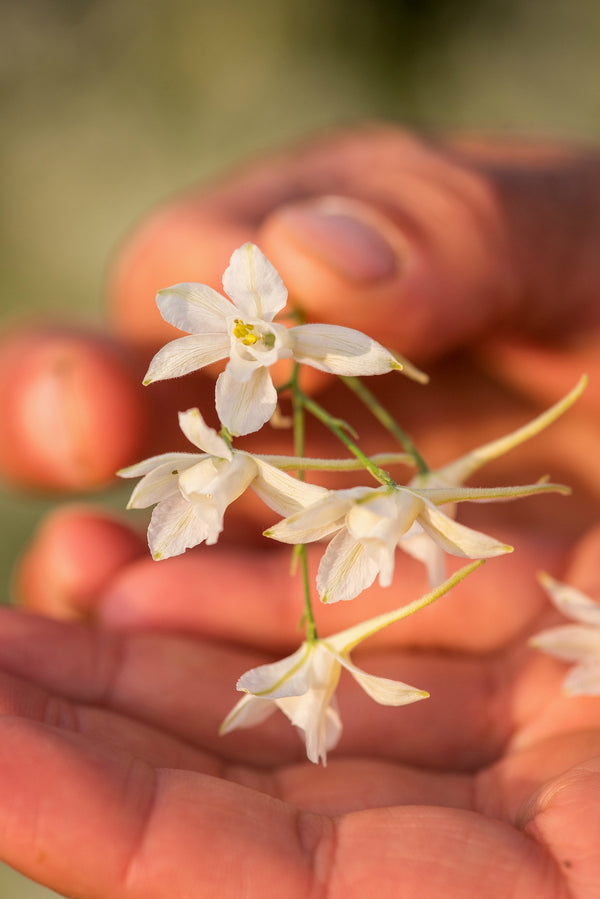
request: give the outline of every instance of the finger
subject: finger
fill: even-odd
[[[200,281],[217,288],[232,250],[246,240],[256,240],[283,276],[292,297],[312,316],[364,329],[418,360],[463,344],[501,322],[538,333],[577,328],[598,322],[596,298],[600,269],[595,248],[600,228],[600,164],[595,154],[566,149],[556,153],[516,154],[512,146],[498,147],[494,157],[484,147],[428,142],[393,128],[369,128],[331,137],[253,165],[215,189],[195,192],[156,211],[129,240],[117,262],[110,287],[112,311],[120,332],[139,343],[157,345],[176,335],[153,310],[156,289],[185,280]]]
[[[35,535],[32,543],[20,560],[14,579],[14,586],[17,600],[28,609],[63,619],[83,619],[95,614],[97,599],[121,570],[137,559],[147,556],[147,541],[114,516],[91,507],[75,506],[64,506],[52,512],[44,521]]]
[[[233,684],[245,670],[274,659],[270,656],[189,638],[143,634],[120,637],[101,631],[1,610],[0,664],[3,670],[73,702],[109,708],[232,762],[266,767],[303,761],[305,748],[282,714],[275,714],[260,726],[219,737],[219,726],[237,699]],[[358,664],[370,673],[410,683],[431,693],[431,698],[399,710],[383,707],[371,701],[352,679],[343,676],[338,696],[345,730],[336,755],[374,757],[427,767],[472,771],[498,758],[514,731],[537,714],[557,695],[561,672],[548,666],[546,659],[522,649],[502,662],[496,655],[466,658],[445,653],[408,650],[357,655]],[[580,705],[580,723],[583,728],[595,720],[597,702]],[[374,747],[372,733],[381,735]]]
[[[3,399],[3,414],[0,420],[0,469],[5,477],[22,486],[58,490],[73,491],[100,486],[112,480],[116,469],[134,460],[140,452],[146,435],[147,422],[138,382],[137,370],[122,348],[104,338],[59,330],[39,328],[8,333],[0,343],[0,387]]]
[[[92,744],[78,735],[67,735],[7,718],[2,724],[0,781],[7,811],[0,826],[0,852],[10,864],[63,893],[82,895],[92,892],[101,899],[157,899],[166,895],[217,894],[225,899],[245,893],[250,896],[282,896],[303,899],[326,886],[330,896],[363,897],[365,883],[382,895],[415,894],[431,899],[447,892],[467,898],[483,894],[493,899],[510,895],[520,899],[539,894],[558,899],[562,891],[556,863],[527,836],[502,824],[467,811],[419,807],[361,811],[336,820],[305,813],[251,790],[196,774],[169,770],[155,771],[122,753]],[[589,845],[596,824],[595,805],[586,805],[587,824],[577,860],[584,860],[585,876],[597,875],[597,855]],[[565,803],[554,801],[552,825],[565,818]],[[235,861],[242,846],[244,864]]]

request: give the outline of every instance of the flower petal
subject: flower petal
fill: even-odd
[[[455,556],[477,559],[494,557],[505,553],[512,552],[512,547],[502,543],[494,538],[455,522],[431,504],[425,504],[423,510],[417,519],[427,533],[447,552]]]
[[[216,390],[216,406],[219,419],[232,435],[241,436],[257,431],[270,419],[276,409],[277,395],[267,368],[258,368],[247,382],[242,384],[233,378],[227,369],[221,373],[217,381]]]
[[[600,695],[600,663],[597,661],[575,666],[567,675],[563,683],[563,688],[565,692],[578,695]]]
[[[295,360],[323,371],[341,375],[378,375],[394,370],[400,371],[402,366],[391,352],[369,337],[354,329],[328,324],[307,324],[294,327],[289,330]]]
[[[159,466],[171,464],[173,468],[186,467],[190,464],[195,464],[199,457],[197,453],[163,453],[134,464],[118,471],[118,476],[124,478],[131,478],[144,476]]]
[[[257,667],[246,672],[240,677],[236,685],[238,690],[247,692],[259,697],[271,699],[294,696],[301,696],[310,688],[310,658],[313,651],[313,647],[304,642],[292,655],[278,661]]]
[[[178,494],[159,503],[153,512],[148,531],[148,541],[152,555],[155,560],[160,560],[183,553],[187,549],[193,547],[204,541],[209,533],[214,530],[215,522],[195,514],[194,505]]]
[[[545,573],[540,573],[538,577],[555,607],[564,615],[579,622],[600,627],[600,606],[590,598],[578,590],[568,585],[561,583]]]
[[[336,657],[340,663],[352,676],[367,694],[379,704],[391,706],[399,706],[412,703],[429,697],[429,693],[418,689],[404,683],[387,678],[375,676],[367,673],[352,663],[349,657],[338,656],[336,652]]]
[[[207,285],[194,283],[180,283],[159,291],[156,300],[163,319],[177,328],[192,334],[208,332],[220,332],[226,330],[226,321],[236,311],[227,299]]]
[[[316,582],[319,594],[323,603],[351,600],[372,584],[378,572],[378,566],[370,557],[363,546],[344,529],[335,536],[328,546],[319,566]]]
[[[260,724],[274,713],[277,707],[274,702],[268,699],[263,699],[250,695],[246,695],[237,703],[229,713],[219,728],[220,735],[224,735],[238,728],[247,728]]]
[[[292,544],[318,541],[324,537],[328,536],[343,526],[345,517],[352,505],[352,500],[348,495],[349,491],[326,491],[325,495],[320,499],[299,512],[277,523],[264,532],[266,536],[283,542]]]
[[[289,516],[316,503],[330,492],[325,488],[299,480],[271,465],[258,457],[252,456],[258,470],[258,475],[252,484],[252,488],[266,505],[282,516]]]
[[[424,532],[420,524],[415,522],[409,531],[399,540],[398,547],[412,557],[424,564],[426,568],[429,582],[432,587],[440,585],[446,577],[446,565],[444,553],[441,548],[430,535]]]
[[[223,286],[225,291],[244,315],[269,321],[287,304],[287,290],[281,278],[276,270],[263,254],[258,247],[251,243],[247,243],[233,252],[228,268],[223,275]]]
[[[131,495],[127,508],[145,508],[155,503],[163,501],[171,495],[179,491],[179,476],[184,470],[196,467],[203,458],[195,454],[187,454],[177,459],[176,454],[172,454],[160,464],[155,466],[136,486]]]
[[[337,744],[342,732],[342,726],[335,699],[333,695],[337,682],[337,677],[335,681],[329,688],[311,689],[303,696],[278,700],[277,704],[294,726],[298,728],[303,732],[307,757],[312,763],[326,765],[327,752]]]
[[[230,347],[230,337],[226,334],[214,334],[206,333],[191,335],[171,341],[159,350],[151,361],[143,382],[146,386],[155,381],[182,376],[188,373],[225,358],[229,355]]]
[[[588,625],[565,625],[545,630],[536,635],[529,641],[532,646],[550,654],[564,661],[573,662],[580,662],[595,659],[600,659],[600,631]]]
[[[192,408],[179,413],[179,423],[182,431],[188,440],[204,452],[219,458],[232,460],[232,451],[214,429],[208,426],[204,420],[198,408]]]

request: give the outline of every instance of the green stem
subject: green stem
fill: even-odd
[[[293,416],[294,453],[301,458],[304,454],[305,442],[305,415],[302,392],[299,385],[299,363],[294,363],[291,381]],[[306,629],[306,638],[309,643],[317,640],[317,632],[311,600],[311,589],[308,570],[307,552],[305,544],[299,544],[293,549],[300,560],[303,584],[305,609],[303,619]],[[304,471],[300,470],[296,474],[299,480],[304,480]]]
[[[365,455],[355,442],[348,435],[338,420],[333,418],[329,413],[311,398],[304,394],[300,394],[303,407],[326,426],[331,432],[335,434],[338,438],[372,475],[379,482],[390,487],[397,487],[396,483],[387,472],[374,463],[369,457]]]
[[[397,423],[391,415],[358,377],[341,376],[341,380],[345,383],[348,388],[354,392],[374,416],[399,442],[406,452],[411,455],[420,474],[427,474],[430,470],[423,458],[408,435]]]

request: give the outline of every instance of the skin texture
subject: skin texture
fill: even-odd
[[[308,143],[156,210],[127,241],[113,269],[109,302],[115,342],[136,367],[175,332],[161,321],[152,303],[155,290],[178,281],[198,280],[217,287],[232,250],[246,240],[256,241],[283,276],[292,297],[312,316],[360,328],[426,367],[433,379],[428,389],[391,374],[374,385],[434,467],[523,423],[568,390],[586,370],[591,384],[579,404],[549,431],[478,474],[477,484],[524,483],[545,474],[574,486],[573,498],[551,497],[461,509],[460,520],[516,545],[515,554],[489,562],[440,602],[363,644],[353,658],[363,669],[429,690],[431,699],[397,710],[377,706],[347,677],[338,690],[344,733],[325,769],[306,763],[302,744],[282,715],[220,739],[216,728],[236,699],[233,684],[242,672],[297,648],[301,587],[288,577],[289,549],[247,536],[273,521],[272,513],[243,499],[229,510],[221,543],[155,564],[124,525],[94,510],[67,506],[49,518],[25,555],[16,577],[22,609],[0,609],[0,857],[72,899],[239,897],[460,897],[581,899],[596,896],[600,877],[600,699],[561,695],[564,666],[526,647],[526,637],[557,620],[533,576],[541,566],[600,600],[598,505],[600,257],[600,161],[594,151],[466,140],[435,144],[389,128],[370,127]],[[118,464],[177,447],[173,427],[177,409],[211,405],[211,373],[130,393],[139,419],[115,397],[112,430],[90,414],[86,434],[71,436],[90,450],[88,470],[97,473],[116,450],[137,434]],[[316,610],[321,634],[413,599],[426,589],[422,569],[399,552],[395,585],[385,591],[376,586],[353,602]],[[390,447],[381,433],[337,385],[317,376],[310,383],[324,405],[352,419],[368,452]],[[30,482],[68,490],[69,431],[62,432],[65,455],[52,470],[33,431]],[[308,435],[311,452],[335,454],[336,450],[317,428]],[[266,430],[269,451],[284,451],[290,432]],[[77,383],[95,409],[94,377]],[[112,357],[89,351],[93,362],[114,373]],[[97,338],[78,336],[82,359]],[[102,400],[110,408],[111,379],[105,379]],[[313,571],[322,550],[309,548]]]

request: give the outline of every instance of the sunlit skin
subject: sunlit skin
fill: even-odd
[[[369,672],[417,685],[432,697],[401,709],[379,707],[343,674],[338,691],[344,733],[325,768],[306,762],[302,741],[279,713],[258,728],[218,737],[218,726],[238,699],[233,684],[245,670],[293,652],[301,641],[302,584],[289,576],[290,550],[258,537],[274,516],[253,497],[230,506],[220,544],[157,563],[129,526],[83,506],[63,509],[49,519],[20,562],[16,582],[22,609],[0,609],[0,858],[72,899],[104,899],[378,897],[592,899],[600,882],[600,698],[561,695],[565,665],[528,647],[527,637],[559,621],[534,575],[542,568],[600,601],[599,467],[600,441],[600,158],[567,148],[471,142],[437,146],[389,128],[358,130],[253,164],[220,185],[157,210],[125,243],[110,281],[110,320],[141,379],[153,351],[179,334],[162,321],[153,302],[156,289],[189,279],[216,287],[233,249],[249,239],[265,252],[308,317],[358,328],[409,357],[432,376],[427,388],[394,374],[369,381],[434,467],[519,426],[571,389],[585,370],[591,383],[578,404],[543,434],[477,473],[477,484],[528,483],[544,475],[574,486],[573,497],[543,496],[503,504],[461,506],[459,520],[517,547],[513,555],[490,560],[445,598],[364,643],[352,660]],[[14,409],[25,381],[32,413],[46,371],[33,360],[16,378],[1,360],[11,357],[11,337],[0,348],[0,375],[15,441],[36,448],[18,468],[18,481],[65,488],[71,442],[82,448],[95,479],[108,455],[118,468],[153,454],[182,448],[177,442],[177,410],[211,403],[215,380],[204,374],[134,391],[140,415],[117,401],[118,378],[79,379],[76,388],[91,404],[115,409],[111,432],[104,416],[87,418],[85,436],[52,409],[63,432],[44,458],[45,433],[26,428]],[[428,589],[422,566],[398,552],[394,585],[316,611],[318,633],[325,635],[415,598]],[[327,408],[352,420],[368,453],[395,448],[342,385],[312,371],[305,382]],[[323,195],[345,198],[326,209],[352,211],[386,236],[383,246],[344,218],[333,235],[311,215]],[[260,436],[262,452],[290,452],[290,431],[266,429]],[[307,440],[318,455],[343,454],[317,427]],[[81,334],[69,363],[76,369],[91,339]],[[70,403],[73,379],[57,380],[55,394]],[[125,439],[149,414],[153,425],[136,441]],[[309,562],[315,572],[323,547],[310,547]],[[94,354],[111,373],[114,356]],[[35,345],[57,338],[37,334]],[[238,445],[258,446],[256,436]]]

